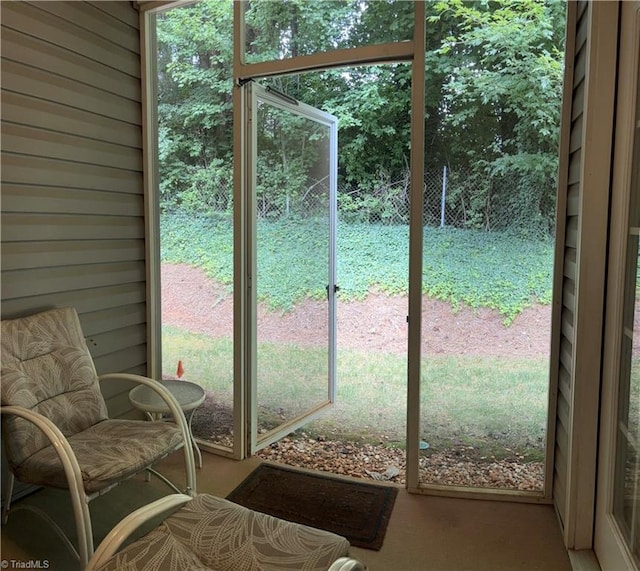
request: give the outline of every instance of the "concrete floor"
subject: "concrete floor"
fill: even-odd
[[[365,563],[370,571],[419,571],[423,570],[452,571],[518,571],[571,571],[571,563],[562,542],[560,530],[553,507],[546,505],[459,499],[410,494],[401,488],[392,514],[383,547],[378,552],[353,547],[351,555]],[[49,569],[65,571],[78,568],[60,540],[35,513],[18,509],[2,529],[1,558],[8,561],[48,561]],[[90,504],[94,525],[94,534],[97,543],[115,523],[130,511],[167,492],[167,488],[157,480],[147,483],[138,477],[124,483]],[[197,471],[198,491],[226,497],[259,463],[258,459],[235,461],[204,453],[204,467]],[[55,490],[41,490],[19,501],[16,505],[37,505],[64,521],[65,532],[75,537],[67,492]],[[178,483],[184,481],[180,452],[161,462],[160,470]]]

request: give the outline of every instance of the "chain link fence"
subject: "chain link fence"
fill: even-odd
[[[539,234],[553,235],[554,230],[555,204],[555,181],[537,181],[530,178],[513,176],[493,177],[461,171],[450,171],[444,166],[442,170],[425,172],[423,192],[423,220],[426,227],[448,227],[489,231],[532,230]],[[355,187],[341,186],[338,190],[338,206],[340,219],[347,221],[387,224],[409,224],[410,180],[408,173],[402,179],[391,182],[383,182],[379,186],[364,190]]]
[[[424,213],[424,225],[431,227],[449,227],[490,231],[516,230],[521,233],[526,230],[539,234],[552,235],[555,228],[555,180],[547,180],[528,174],[520,176],[516,173],[500,176],[489,176],[484,173],[466,172],[462,170],[450,171],[444,166],[441,172],[434,171],[425,173],[423,209]]]
[[[423,195],[424,225],[428,227],[446,227],[492,231],[534,229],[537,234],[553,235],[555,211],[555,181],[537,181],[515,176],[492,177],[461,171],[450,171],[444,166],[442,170],[425,172]],[[410,199],[410,177],[408,171],[402,178],[394,181],[381,177],[379,181],[366,187],[342,184],[338,188],[338,215],[341,222],[392,225],[407,225],[409,221]],[[329,178],[308,181],[303,184],[286,188],[258,186],[256,198],[256,213],[260,219],[275,220],[291,216],[304,218],[312,216],[326,216],[329,192]],[[232,185],[230,180],[219,178],[216,182],[208,180],[206,185],[194,185],[182,195],[181,204],[166,205],[206,212],[232,214]]]

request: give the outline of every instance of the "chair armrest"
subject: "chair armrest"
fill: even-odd
[[[327,571],[366,571],[366,567],[362,563],[355,559],[348,557],[341,557],[334,562]]]
[[[20,406],[0,406],[0,414],[9,414],[17,416],[37,426],[45,435],[55,450],[62,464],[68,484],[76,521],[84,521],[84,527],[78,526],[78,541],[79,553],[81,562],[86,562],[93,552],[93,547],[92,529],[87,497],[84,489],[84,485],[80,467],[75,455],[67,439],[52,421],[40,414]]]
[[[136,510],[121,520],[109,533],[99,545],[84,571],[93,571],[101,566],[116,553],[126,539],[139,527],[151,519],[185,504],[193,498],[184,494],[172,494],[154,501]]]
[[[185,417],[179,404],[173,395],[160,383],[153,379],[139,375],[124,373],[111,373],[98,376],[100,381],[126,381],[146,385],[157,393],[166,403],[177,425],[181,431],[184,443],[185,460],[187,469],[187,493],[192,496],[196,494],[195,460],[191,441],[190,432]]]

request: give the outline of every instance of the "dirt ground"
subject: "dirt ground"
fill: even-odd
[[[422,355],[471,355],[486,356],[535,357],[549,355],[551,306],[535,306],[524,310],[507,329],[503,323],[504,318],[498,312],[484,308],[476,310],[465,307],[454,313],[450,304],[425,297],[423,301],[422,322]],[[233,321],[233,303],[231,294],[224,288],[209,280],[202,270],[185,265],[162,264],[162,315],[163,323],[214,337],[231,336]],[[373,291],[364,301],[338,302],[337,323],[338,347],[402,354],[407,351],[407,297],[392,297]],[[322,321],[323,303],[314,301],[306,301],[289,313],[271,312],[259,307],[260,333],[275,341],[317,344],[326,338],[326,329],[318,326]]]
[[[463,308],[453,312],[450,304],[425,297],[423,301],[422,355],[461,355],[525,357],[545,357],[549,354],[551,306],[534,306],[521,313],[508,328],[503,325],[503,316],[492,310]],[[371,479],[405,483],[404,451],[380,446],[343,442],[337,438],[310,439],[302,432],[258,452],[261,458],[298,466]],[[162,319],[165,324],[213,337],[232,336],[233,312],[232,295],[223,287],[211,281],[201,270],[186,265],[162,264]],[[338,302],[337,332],[339,348],[403,354],[407,349],[407,297],[392,297],[373,291],[362,301]],[[541,490],[543,481],[543,464],[539,462],[524,463],[516,455],[511,459],[478,461],[472,451],[461,448],[423,455],[420,461],[421,481],[441,484],[527,490]],[[259,306],[259,334],[275,341],[317,344],[327,338],[322,302],[306,301],[289,313],[270,312]],[[213,438],[220,424],[230,427],[231,413],[209,398],[193,418],[194,433],[200,437],[208,436],[222,443],[231,437]]]

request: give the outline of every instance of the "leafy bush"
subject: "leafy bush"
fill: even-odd
[[[454,307],[463,304],[476,308],[485,307],[495,309],[505,316],[505,323],[509,323],[526,307],[536,303],[550,304],[551,300],[553,261],[553,242],[548,239],[526,239],[507,233],[452,229],[426,229],[424,239],[423,292],[432,297],[450,301]]]
[[[183,263],[203,269],[206,274],[220,283],[229,286],[233,285],[233,245],[232,222],[230,217],[214,216],[190,216],[180,212],[161,214],[161,258],[163,262]]]
[[[553,261],[553,242],[548,239],[526,239],[513,234],[448,228],[424,228],[423,292],[428,296],[450,302],[455,308],[463,304],[475,308],[486,307],[495,309],[504,315],[507,325],[525,308],[534,303],[550,304]],[[297,219],[293,217],[276,222],[260,220],[257,227],[258,253],[258,298],[274,310],[288,310],[304,298],[322,299],[326,296],[327,274],[327,223],[319,219]],[[363,299],[373,287],[390,295],[406,295],[408,291],[408,226],[341,223],[338,228],[337,245],[337,269],[341,300]],[[166,262],[189,264],[203,269],[213,280],[231,286],[233,282],[233,246],[232,223],[229,217],[192,217],[166,212],[162,217],[162,259]]]

